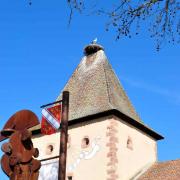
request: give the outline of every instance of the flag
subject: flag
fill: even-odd
[[[47,108],[42,109],[42,116],[41,127],[41,131],[44,135],[45,134],[49,135],[54,133],[59,129],[61,120],[61,116],[62,104],[58,104],[58,105]]]

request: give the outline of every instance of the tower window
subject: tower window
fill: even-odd
[[[46,155],[48,155],[52,154],[53,150],[54,150],[54,146],[52,145],[48,145],[46,148]]]
[[[73,180],[74,179],[73,176],[73,172],[72,174],[71,172],[67,174],[67,180]]]
[[[70,148],[71,144],[71,136],[68,134],[67,147],[68,148]]]
[[[82,146],[82,148],[86,148],[89,147],[90,143],[89,137],[87,136],[85,136],[82,140],[81,148]]]
[[[73,180],[73,177],[72,176],[68,176],[68,179],[66,180]]]
[[[133,150],[133,143],[131,137],[128,137],[127,142],[127,147],[128,149]]]

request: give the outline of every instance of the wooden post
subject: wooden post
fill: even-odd
[[[62,95],[62,116],[61,121],[60,138],[60,146],[59,163],[59,167],[58,180],[65,180],[66,178],[66,165],[67,149],[68,132],[68,121],[69,105],[69,93],[68,91],[64,91]]]

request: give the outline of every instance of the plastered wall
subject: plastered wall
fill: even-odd
[[[116,128],[117,129],[118,129],[117,135],[118,139],[118,143],[116,143],[117,149],[117,153],[118,163],[117,170],[119,178],[117,179],[125,180],[132,179],[135,177],[145,169],[146,169],[154,163],[157,159],[157,144],[155,140],[150,137],[134,127],[129,125],[122,121],[118,118],[114,117],[114,122],[117,123]]]
[[[106,179],[106,169],[107,159],[106,157],[108,148],[106,146],[106,129],[109,121],[104,121],[104,118],[99,118],[101,119],[85,122],[80,125],[76,125],[69,127],[69,140],[67,152],[67,175],[73,176],[73,180],[101,180]],[[40,154],[39,159],[49,158],[50,157],[57,156],[59,152],[59,133],[54,134],[46,136],[37,136],[33,138],[34,146],[39,148]],[[52,144],[54,148],[53,152],[49,155],[46,154],[47,147]],[[89,144],[84,146],[84,138],[89,138]]]
[[[68,144],[67,157],[67,175],[73,177],[73,180],[126,180],[130,179],[140,172],[143,168],[152,163],[156,161],[156,142],[151,138],[135,128],[125,123],[119,119],[113,116],[112,116],[102,118],[93,120],[69,127],[69,140]],[[39,159],[42,159],[57,156],[59,153],[59,133],[55,133],[57,134],[42,136],[35,136],[33,139],[34,146],[39,148],[40,152]],[[47,171],[48,163],[44,162],[46,164],[46,168],[41,168],[41,173],[45,173],[45,169],[46,169],[46,174],[58,173],[52,170]],[[53,150],[49,149],[49,145],[53,145]],[[53,160],[53,162],[57,165],[57,160]],[[89,140],[89,143],[83,139]],[[53,178],[47,179],[48,180]]]

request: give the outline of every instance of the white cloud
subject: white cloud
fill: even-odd
[[[128,85],[132,86],[136,88],[142,89],[150,92],[153,93],[163,96],[167,98],[169,98],[167,99],[172,101],[170,102],[173,102],[179,105],[180,105],[180,93],[178,93],[173,90],[155,85],[149,84],[145,82],[140,80],[136,80],[129,78],[125,77],[121,77],[121,80],[128,84]]]

